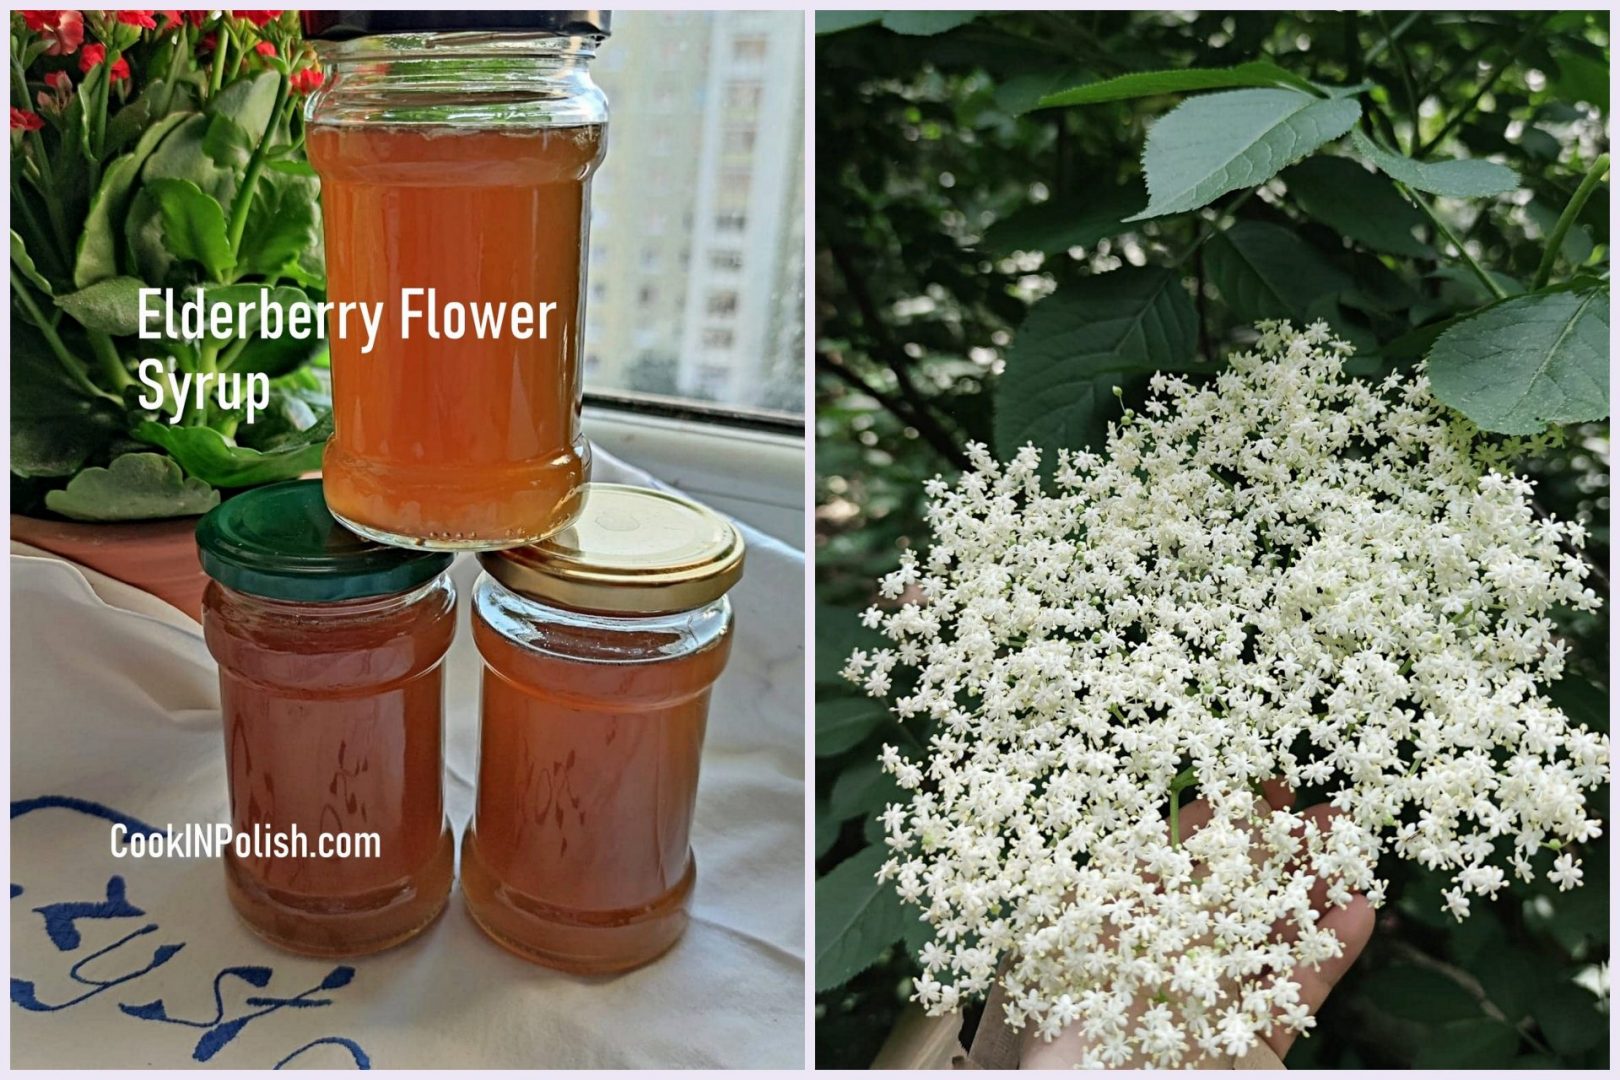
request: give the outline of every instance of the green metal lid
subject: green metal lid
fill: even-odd
[[[201,565],[210,578],[231,589],[280,601],[332,602],[407,592],[432,580],[452,565],[452,553],[395,548],[357,536],[338,523],[327,508],[319,479],[289,481],[249,490],[227,500],[205,515],[198,525],[196,533]]]

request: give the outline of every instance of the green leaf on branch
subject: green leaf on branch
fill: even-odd
[[[1389,152],[1378,146],[1359,130],[1351,133],[1356,149],[1390,177],[1415,189],[1437,195],[1458,198],[1495,196],[1517,188],[1520,182],[1518,174],[1506,166],[1483,159],[1466,159],[1427,163]]]
[[[300,433],[299,439],[287,441],[274,451],[263,452],[238,445],[235,441],[213,428],[174,425],[148,420],[137,425],[132,434],[137,440],[164,448],[194,477],[220,488],[248,487],[292,478],[319,469],[325,442],[331,433],[331,419],[328,415],[320,423]]]
[[[1428,356],[1430,384],[1436,397],[1487,431],[1520,435],[1536,434],[1551,424],[1597,420],[1608,416],[1609,358],[1608,288],[1573,291],[1547,291],[1508,299],[1453,325],[1437,339]]]
[[[1151,127],[1142,159],[1150,197],[1148,207],[1127,222],[1199,209],[1227,192],[1258,186],[1327,143],[1344,135],[1360,117],[1360,104],[1353,99],[1324,99],[1292,89],[1249,89],[1206,95],[1187,100]]]
[[[861,697],[834,697],[822,698],[818,695],[816,706],[815,752],[818,757],[829,756],[851,749],[862,742],[889,714],[885,704],[877,699]]]
[[[1048,464],[1055,464],[1058,450],[1101,446],[1109,421],[1120,414],[1113,388],[1158,370],[1186,369],[1194,363],[1198,316],[1177,274],[1160,268],[1128,268],[1067,283],[1032,308],[1007,354],[1005,370],[996,387],[995,440],[1002,457],[1009,458],[1027,442],[1038,446]]]
[[[866,819],[882,812],[889,803],[906,801],[906,794],[893,777],[884,771],[876,757],[854,763],[843,770],[837,776],[829,796],[829,813],[839,821],[854,818]]]
[[[818,685],[824,684],[840,688],[846,692],[854,688],[840,673],[851,653],[857,649],[870,649],[881,646],[885,639],[859,622],[859,611],[817,603],[815,610],[815,680]]]
[[[116,277],[100,281],[85,288],[56,298],[55,304],[85,327],[116,336],[135,336],[140,328],[140,290],[148,287],[144,281],[131,277]]]
[[[832,34],[878,22],[884,16],[882,11],[833,10],[815,12],[815,32],[817,36]]]
[[[1393,1016],[1425,1023],[1439,1023],[1482,1018],[1479,1002],[1455,980],[1432,968],[1412,964],[1398,963],[1375,971],[1362,980],[1361,1000],[1375,1003],[1379,1010]]]
[[[54,291],[51,285],[38,271],[36,265],[27,250],[23,238],[13,228],[10,232],[10,253],[11,263],[24,278],[47,296],[52,296]]]
[[[1133,73],[1048,94],[1037,103],[1037,108],[1083,105],[1202,90],[1230,88],[1265,88],[1286,87],[1308,93],[1313,89],[1309,82],[1267,61],[1255,61],[1228,68],[1197,68]]]
[[[975,20],[980,13],[976,11],[912,11],[899,10],[883,12],[881,22],[884,28],[898,34],[913,36],[930,36],[940,34],[967,24]]]
[[[992,254],[1009,254],[1019,251],[1036,251],[1048,254],[1063,252],[1072,247],[1090,247],[1102,240],[1130,230],[1121,220],[1142,202],[1143,192],[1139,183],[1123,187],[1093,189],[1070,196],[1024,207],[991,225],[985,232],[981,246]]]
[[[237,269],[238,275],[255,274],[270,279],[288,277],[316,287],[324,287],[324,277],[308,274],[303,265],[307,260],[321,266],[323,245],[319,205],[319,185],[313,178],[267,171],[260,176],[241,239]]]
[[[1236,317],[1246,322],[1276,317],[1307,321],[1313,305],[1352,286],[1352,278],[1327,260],[1326,256],[1290,229],[1268,222],[1244,220],[1210,239],[1204,255],[1206,273]]]
[[[1413,229],[1426,223],[1422,213],[1400,195],[1388,181],[1347,158],[1319,154],[1282,173],[1289,194],[1304,213],[1374,251],[1417,258],[1432,257],[1432,249],[1414,236]]]
[[[62,490],[48,492],[45,498],[47,508],[66,517],[86,521],[125,521],[197,515],[205,513],[219,503],[219,493],[202,481],[186,477],[175,461],[161,454],[139,452],[123,454],[113,460],[108,468],[94,467],[82,471]]]
[[[1600,1011],[1597,996],[1572,982],[1561,982],[1547,988],[1537,996],[1531,1007],[1531,1011],[1547,1042],[1553,1050],[1564,1056],[1578,1054],[1599,1044],[1606,1037],[1608,1025],[1606,1016]]]
[[[887,948],[899,941],[908,928],[909,915],[890,883],[878,883],[875,875],[888,856],[884,848],[874,844],[853,855],[815,883],[815,988],[818,993],[841,985],[879,960]]]
[[[841,831],[842,823],[832,819],[827,812],[825,803],[817,798],[813,808],[815,827],[815,856],[818,860],[826,854],[836,842]]]
[[[216,281],[236,265],[227,236],[224,212],[219,202],[202,191],[191,181],[180,179],[149,180],[145,188],[157,201],[161,216],[164,242],[168,250],[176,259],[197,262]]]
[[[1514,1058],[1520,1039],[1516,1030],[1497,1020],[1482,1018],[1455,1021],[1435,1028],[1434,1036],[1423,1042],[1412,1064],[1413,1069],[1485,1069],[1505,1067]]]

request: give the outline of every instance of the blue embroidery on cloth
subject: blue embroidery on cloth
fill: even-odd
[[[264,966],[235,966],[224,968],[213,978],[214,1016],[205,1020],[169,1016],[162,998],[143,1004],[118,1003],[120,1012],[135,1019],[178,1025],[203,1030],[191,1054],[197,1062],[209,1062],[252,1021],[284,1009],[320,1008],[333,1004],[333,998],[318,995],[346,987],[355,977],[355,968],[339,964],[317,984],[292,996],[248,995],[243,1004],[248,1011],[228,1017],[221,985],[228,979],[238,980],[257,990],[267,990],[274,978],[274,969]],[[73,963],[67,977],[88,990],[74,998],[54,1003],[40,1000],[34,981],[11,977],[11,1000],[15,1006],[34,1013],[66,1010],[146,975],[169,961],[185,947],[185,943],[159,944],[143,966],[107,979],[85,974],[84,968],[161,929],[157,923],[148,923]],[[128,900],[124,878],[112,874],[105,885],[105,899],[60,901],[32,908],[43,918],[45,932],[58,952],[72,952],[82,945],[79,921],[139,918],[148,914]],[[43,809],[64,809],[124,826],[131,832],[162,836],[165,832],[102,804],[69,796],[45,796],[11,803],[12,820]],[[274,1065],[277,1070],[318,1045],[343,1046],[358,1069],[370,1069],[372,1060],[358,1043],[342,1036],[324,1036],[297,1048]],[[11,898],[23,895],[24,887],[12,882]]]

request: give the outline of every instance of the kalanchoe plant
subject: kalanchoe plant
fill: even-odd
[[[22,11],[11,15],[11,452],[14,511],[48,511],[83,520],[123,520],[198,514],[218,503],[221,491],[275,481],[318,467],[331,409],[317,370],[320,344],[250,335],[228,340],[144,340],[137,337],[140,288],[206,289],[211,300],[251,300],[267,287],[277,305],[322,298],[325,280],[317,181],[302,155],[301,100],[322,77],[290,11]],[[243,408],[221,408],[215,395],[141,408],[137,366],[144,358],[170,359],[182,374],[262,373],[271,380],[271,405],[247,424]]]

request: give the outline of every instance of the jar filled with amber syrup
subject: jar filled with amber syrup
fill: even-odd
[[[512,952],[544,965],[578,973],[610,973],[646,964],[672,947],[686,928],[696,872],[690,837],[710,694],[730,652],[733,619],[726,593],[741,577],[744,551],[741,534],[721,516],[679,497],[626,485],[589,484],[575,523],[539,545],[479,555],[484,571],[475,588],[471,627],[483,664],[479,769],[475,816],[462,844],[462,885],[471,915],[489,935]]]
[[[246,491],[205,515],[196,530],[200,559],[209,577],[203,612],[204,638],[219,668],[231,826],[253,841],[224,855],[228,896],[241,918],[262,937],[289,950],[320,956],[359,955],[388,947],[419,933],[443,910],[453,878],[454,846],[442,794],[443,662],[454,633],[455,593],[447,573],[450,554],[391,548],[356,536],[334,520],[324,504],[319,480],[299,480]]]
[[[588,64],[608,32],[607,13],[591,11],[443,11],[307,11],[304,18],[328,77],[306,103],[307,157],[320,178],[328,300],[383,312],[373,335],[354,314],[329,319],[334,431],[324,454],[323,475],[328,504],[339,520],[364,536],[400,546],[484,550],[528,544],[557,531],[576,514],[591,460],[580,426],[582,336],[591,179],[605,151],[608,102],[589,76]]]

